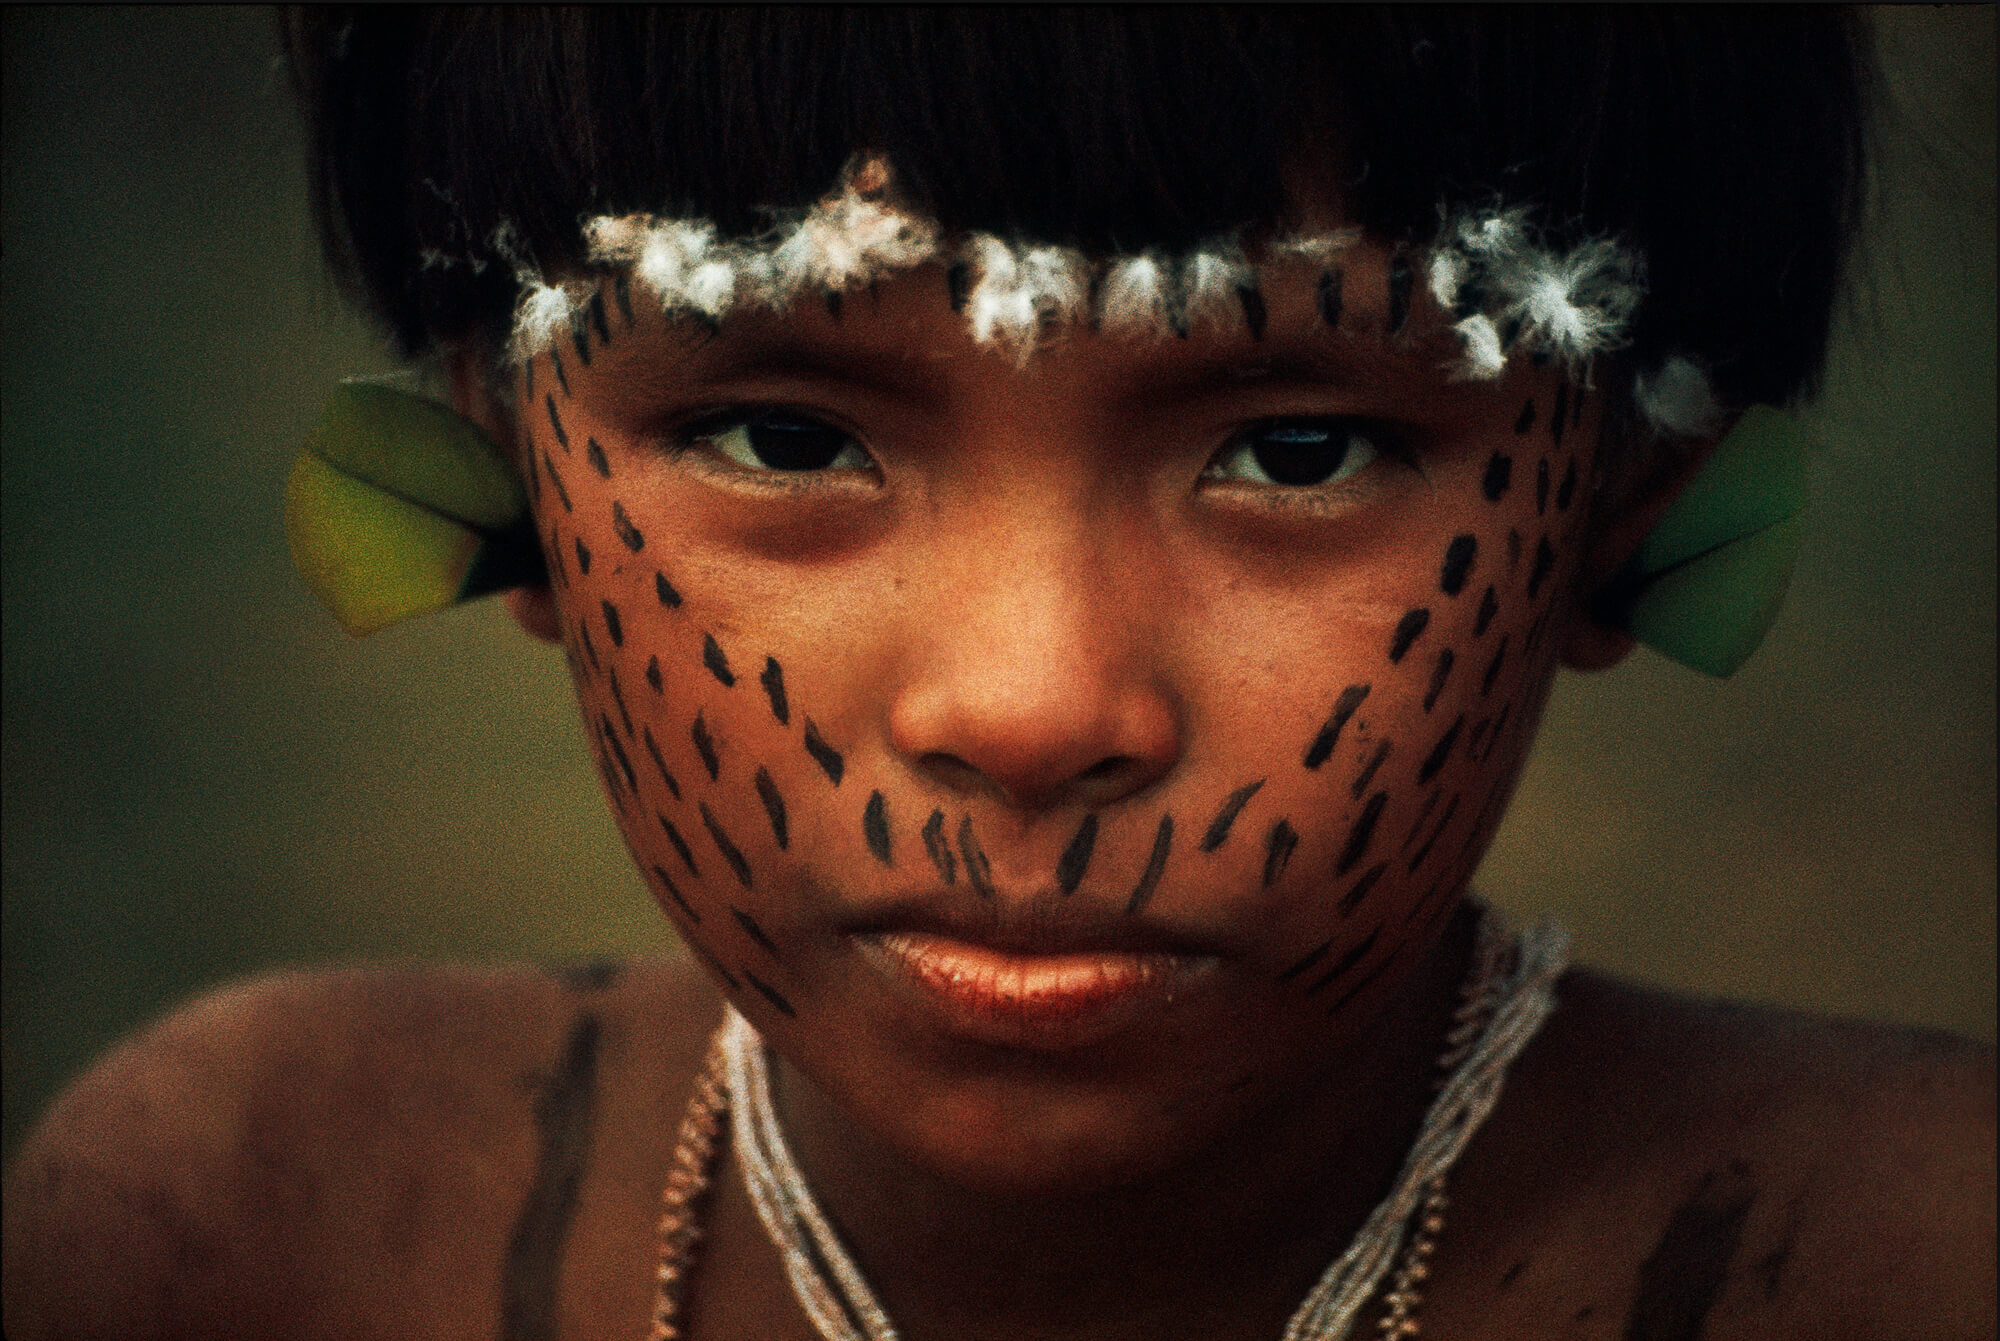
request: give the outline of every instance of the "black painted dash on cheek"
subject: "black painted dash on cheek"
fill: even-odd
[[[1372,866],[1357,879],[1354,884],[1339,901],[1338,910],[1343,918],[1355,911],[1387,869],[1389,862],[1383,861]]]
[[[605,452],[594,436],[587,437],[586,456],[588,461],[601,477],[608,480],[611,476],[610,466]]]
[[[629,788],[636,794],[638,789],[636,774],[624,749],[613,732],[608,718],[600,714],[601,722],[605,741],[613,753]]]
[[[1498,611],[1497,593],[1493,585],[1488,585],[1483,593],[1480,606],[1476,614],[1473,630],[1474,637],[1482,636]]]
[[[593,671],[601,673],[601,666],[587,625],[580,622],[577,627],[581,646]]]
[[[699,870],[694,859],[691,848],[674,824],[662,814],[656,812],[656,817],[677,854],[692,876],[699,878]]]
[[[777,947],[750,914],[731,905],[730,911],[739,926],[751,940],[767,953],[776,958],[778,953]]]
[[[773,715],[781,725],[789,725],[789,708],[781,665],[774,658],[767,656],[766,666],[760,676],[760,683],[767,693]]]
[[[1212,821],[1199,845],[1199,851],[1206,853],[1213,852],[1226,841],[1236,819],[1248,802],[1264,784],[1265,780],[1261,779],[1237,789],[1226,798]]]
[[[1380,933],[1380,927],[1371,930],[1361,942],[1354,946],[1333,966],[1312,983],[1306,990],[1305,995],[1314,995],[1348,972],[1364,959],[1373,948]]]
[[[600,604],[605,625],[614,647],[622,648],[623,642],[622,620],[618,608],[610,600],[601,600]]]
[[[641,728],[642,739],[667,789],[676,800],[681,799],[681,791],[677,781],[665,763],[662,753],[648,725]]]
[[[1523,541],[1517,529],[1510,527],[1508,533],[1508,570],[1510,575],[1518,566],[1522,550]]]
[[[1531,397],[1524,404],[1523,408],[1514,425],[1513,432],[1517,435],[1525,435],[1532,430],[1536,416],[1536,409],[1534,401]]]
[[[592,557],[591,552],[580,536],[574,539],[574,549],[580,572],[586,576],[590,571]]]
[[[1548,460],[1544,458],[1537,462],[1536,483],[1536,511],[1538,516],[1545,514],[1549,497],[1551,484]]]
[[[1362,771],[1356,778],[1351,788],[1352,795],[1357,799],[1364,793],[1375,775],[1392,750],[1392,743],[1388,740],[1382,740],[1379,744]]]
[[[736,678],[723,651],[712,635],[705,633],[702,653],[703,663],[715,678],[726,687],[733,687]]]
[[[690,728],[690,737],[712,781],[718,780],[720,761],[716,743],[706,724],[704,715],[699,710]]]
[[[552,395],[545,394],[545,403],[547,414],[559,444],[565,451],[571,450],[569,441],[554,404]]]
[[[653,691],[658,694],[663,692],[663,679],[657,655],[651,655],[648,661],[645,672],[645,677]]]
[[[1568,462],[1561,482],[1557,490],[1556,499],[1558,510],[1565,511],[1570,507],[1577,482],[1577,468],[1574,459]]]
[[[886,811],[886,801],[880,790],[872,792],[864,809],[863,820],[864,837],[870,852],[884,864],[893,865],[890,833]]]
[[[629,739],[633,738],[634,730],[632,721],[615,669],[607,675],[608,684],[619,714],[625,737]]]
[[[1455,537],[1449,544],[1440,574],[1440,587],[1443,593],[1449,596],[1456,596],[1463,589],[1475,561],[1477,550],[1477,541],[1473,535],[1466,534]]]
[[[1489,502],[1498,502],[1506,494],[1511,482],[1511,456],[1496,452],[1490,456],[1482,481],[1483,494]]]
[[[635,316],[630,300],[629,277],[621,271],[615,278],[613,282],[614,297],[625,325],[629,327],[635,323]]]
[[[824,741],[814,723],[808,718],[805,724],[803,745],[806,750],[820,766],[832,784],[838,787],[844,773],[844,759],[839,751]]]
[[[1336,875],[1344,875],[1355,866],[1366,852],[1374,830],[1387,803],[1388,795],[1386,791],[1378,791],[1369,800],[1351,827],[1335,868]]]
[[[556,470],[550,457],[544,449],[542,459],[545,471],[565,512],[573,512],[572,503],[565,486]]]
[[[1555,558],[1555,554],[1545,536],[1538,539],[1534,562],[1528,584],[1528,594],[1531,599],[1537,596],[1539,590],[1552,568]]]
[[[570,330],[574,346],[581,364],[588,367],[591,361],[590,356],[587,313],[580,311],[573,311],[570,318]]]
[[[945,276],[950,307],[954,313],[963,311],[969,296],[971,284],[971,268],[966,262],[956,262],[947,268]]]
[[[1488,666],[1483,674],[1481,693],[1482,697],[1489,695],[1493,687],[1504,661],[1511,635],[1503,635]]]
[[[1391,259],[1388,275],[1388,307],[1386,329],[1389,334],[1399,333],[1404,327],[1408,318],[1414,275],[1412,266],[1407,256],[1399,254]]]
[[[557,378],[558,383],[566,398],[570,396],[571,391],[567,378],[565,369],[558,350],[552,348],[549,352],[550,361]]]
[[[995,896],[995,888],[992,883],[990,863],[977,841],[971,817],[967,815],[962,819],[958,834],[958,843],[960,854],[964,862],[968,879],[978,894],[989,899]]]
[[[1237,294],[1244,313],[1246,324],[1253,340],[1263,340],[1267,322],[1267,309],[1265,301],[1258,289],[1251,285],[1238,285]]]
[[[662,573],[656,571],[655,587],[657,597],[662,606],[669,608],[678,608],[682,603],[682,597]]]
[[[1431,678],[1422,705],[1425,712],[1430,712],[1444,688],[1451,672],[1455,659],[1455,652],[1448,647],[1441,650],[1436,659]]]
[[[1266,844],[1267,851],[1263,875],[1263,886],[1268,889],[1282,876],[1298,844],[1298,835],[1286,818],[1280,818],[1273,826],[1267,837]]]
[[[796,1018],[797,1012],[793,1006],[778,990],[762,981],[746,969],[742,972],[744,979],[768,1001],[775,1009],[788,1018]]]
[[[788,849],[788,825],[786,808],[782,797],[766,768],[759,766],[754,775],[754,786],[769,819],[777,846],[781,850]]]
[[[652,864],[650,868],[674,903],[693,924],[699,925],[702,919],[697,911],[688,903],[664,868],[657,864]]]
[[[921,838],[927,854],[947,885],[955,884],[957,861],[944,834],[945,816],[941,810],[935,809],[921,830]]]
[[[1558,384],[1553,408],[1549,421],[1550,434],[1554,446],[1560,447],[1567,422],[1570,387],[1565,381]]]
[[[1414,642],[1424,631],[1429,621],[1430,611],[1426,608],[1419,608],[1408,611],[1401,619],[1394,632],[1388,657],[1392,663],[1399,663]]]
[[[1429,782],[1444,765],[1466,719],[1462,713],[1444,734],[1422,764],[1418,773],[1419,784]]]
[[[717,848],[742,886],[749,889],[752,885],[752,874],[746,859],[741,851],[723,829],[704,802],[698,802],[699,813]]]
[[[1125,911],[1129,915],[1136,915],[1150,902],[1162,877],[1170,853],[1174,829],[1173,819],[1170,813],[1162,816],[1147,864],[1127,903]]]
[[[588,313],[591,323],[596,328],[601,342],[609,343],[610,335],[602,289],[600,287],[592,296],[588,305]]]
[[[1097,815],[1092,813],[1085,816],[1072,839],[1059,858],[1056,869],[1057,884],[1065,896],[1073,894],[1086,871],[1093,852],[1099,824]]]
[[[1371,686],[1367,684],[1349,685],[1342,691],[1325,723],[1310,744],[1303,760],[1303,766],[1311,771],[1322,766],[1332,754],[1347,723],[1370,692]]]
[[[612,520],[615,532],[628,550],[634,553],[640,552],[644,546],[644,536],[632,522],[620,501],[614,500],[612,507]]]
[[[1444,813],[1433,831],[1416,853],[1409,859],[1407,871],[1413,874],[1429,855],[1438,840],[1449,826],[1461,801],[1461,794],[1454,793],[1447,804]]]

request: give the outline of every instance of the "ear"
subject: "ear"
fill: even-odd
[[[1590,596],[1602,590],[1620,574],[1667,512],[1699,476],[1738,418],[1731,414],[1709,437],[1682,443],[1667,462],[1653,470],[1616,500],[1617,513],[1601,526],[1585,560],[1584,607],[1574,621],[1560,651],[1561,664],[1574,671],[1587,672],[1607,670],[1621,663],[1637,644],[1633,635],[1624,629],[1597,621],[1589,615]]]
[[[517,470],[525,472],[533,466],[523,446],[516,418],[507,402],[493,390],[482,360],[469,350],[458,350],[446,356],[444,365],[453,410],[479,427],[494,443],[503,444],[512,453]],[[503,593],[506,608],[519,626],[532,636],[554,645],[562,642],[561,624],[551,586],[545,581],[514,587]]]

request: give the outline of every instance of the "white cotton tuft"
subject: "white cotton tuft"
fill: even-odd
[[[777,287],[774,295],[780,302],[789,301],[808,284],[833,292],[874,281],[886,273],[924,263],[936,253],[939,233],[933,223],[861,194],[851,179],[840,194],[820,203],[781,238],[772,253]]]
[[[1363,231],[1358,226],[1306,234],[1288,234],[1272,239],[1264,248],[1272,259],[1284,261],[1300,261],[1323,265],[1330,264],[1338,254],[1358,244],[1363,238]]]
[[[1449,250],[1440,249],[1433,252],[1430,258],[1428,284],[1432,296],[1441,308],[1449,310],[1457,305],[1459,290],[1466,277],[1467,264],[1460,254]]]
[[[517,303],[510,350],[513,362],[524,363],[551,347],[559,334],[568,330],[578,309],[578,298],[564,287],[546,285],[538,279],[531,279],[525,285]]]
[[[1122,335],[1160,335],[1172,328],[1172,300],[1167,269],[1153,252],[1146,252],[1137,256],[1122,258],[1114,263],[1106,275],[1099,296],[1100,325],[1105,332]]]
[[[1475,314],[1457,323],[1454,329],[1463,344],[1462,356],[1452,369],[1450,376],[1451,381],[1492,380],[1504,371],[1507,359],[1496,328],[1485,314]]]
[[[966,314],[971,335],[979,343],[1008,345],[1023,363],[1032,353],[1043,325],[1073,320],[1082,313],[1087,295],[1087,264],[1080,253],[1061,247],[1034,247],[1018,250],[990,233],[969,236],[961,252],[979,277],[966,297]]]
[[[1256,276],[1238,248],[1230,244],[1212,244],[1195,251],[1184,259],[1181,266],[1182,322],[1186,328],[1205,323],[1228,328],[1241,318],[1240,289],[1255,286]]]
[[[1675,354],[1668,357],[1651,377],[1639,373],[1634,380],[1634,400],[1642,415],[1655,429],[1671,437],[1693,440],[1710,436],[1721,426],[1722,412],[1705,373],[1689,359]]]

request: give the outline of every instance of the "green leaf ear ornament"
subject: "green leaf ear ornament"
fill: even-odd
[[[1675,501],[1622,570],[1592,601],[1591,613],[1598,622],[1628,631],[1637,641],[1686,666],[1719,677],[1731,675],[1755,650],[1775,621],[1795,565],[1806,493],[1806,461],[1811,442],[1793,417],[1768,405],[1748,408],[1686,491]]]
[[[545,566],[523,488],[504,452],[473,424],[433,400],[377,384],[351,381],[338,385],[290,471],[284,505],[292,559],[311,590],[353,636],[488,593],[547,580]]]

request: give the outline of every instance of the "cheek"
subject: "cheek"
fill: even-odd
[[[1441,927],[1498,826],[1536,727],[1555,670],[1556,626],[1566,615],[1583,533],[1580,493],[1590,472],[1595,422],[1575,388],[1554,385],[1523,403],[1509,439],[1495,444],[1470,478],[1471,505],[1453,509],[1458,523],[1435,541],[1405,610],[1343,666],[1345,683],[1328,687],[1318,718],[1298,731],[1296,755],[1277,762],[1264,802],[1285,814],[1268,828],[1263,872],[1271,904],[1274,978],[1295,997],[1336,1011],[1362,998],[1393,964],[1412,960]]]

